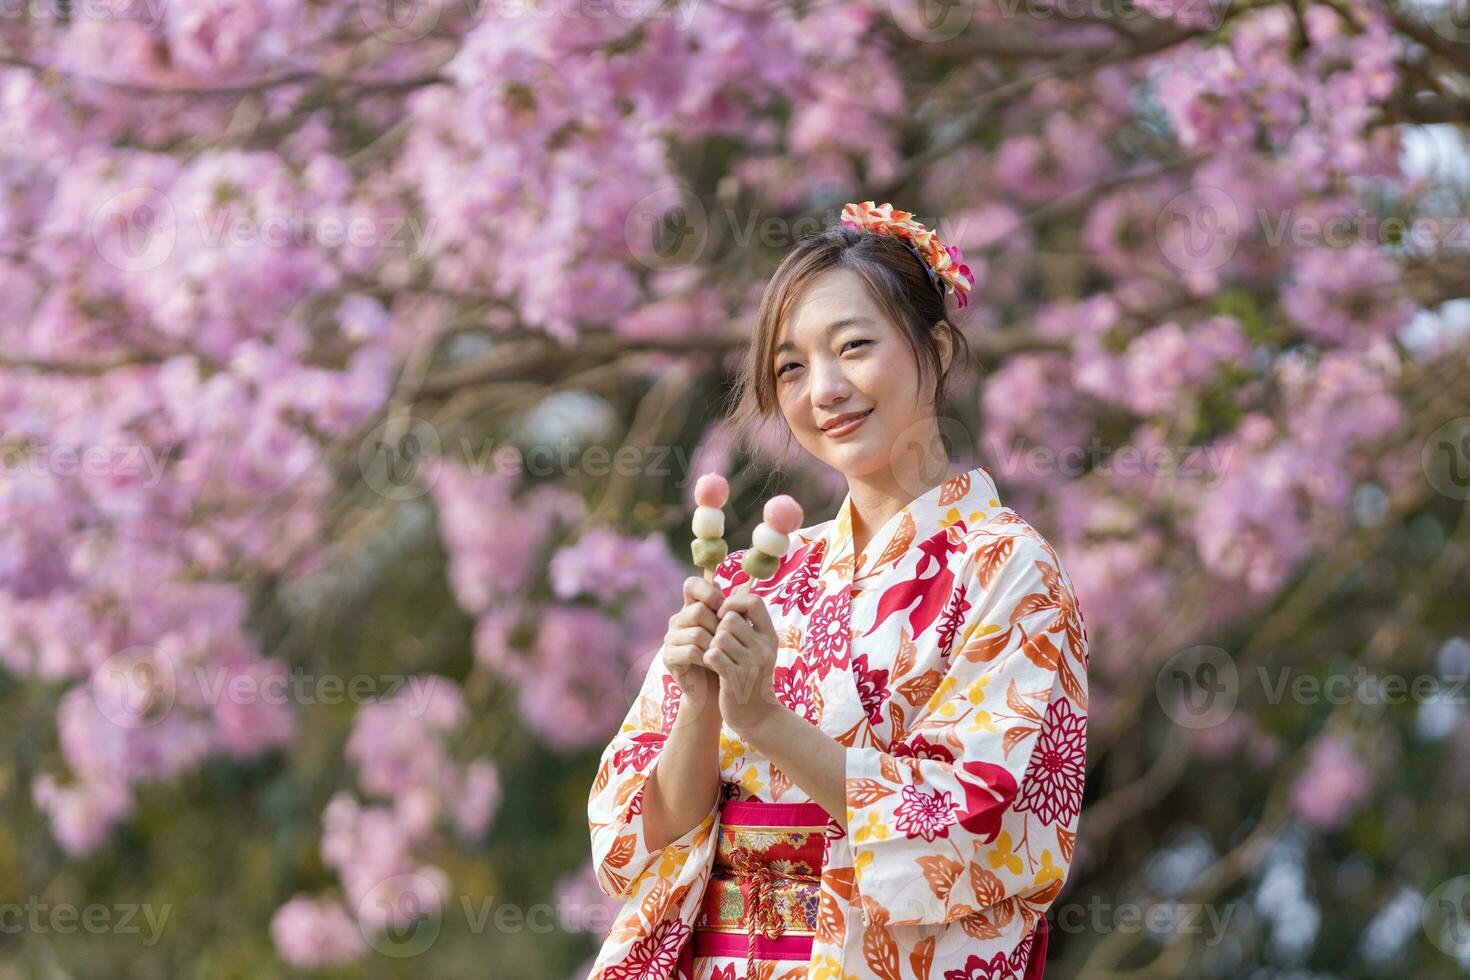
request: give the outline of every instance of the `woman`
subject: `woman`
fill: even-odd
[[[849,491],[834,518],[798,531],[776,574],[742,599],[730,595],[746,578],[736,551],[719,566],[714,584],[693,577],[626,722],[603,754],[588,806],[600,886],[625,903],[594,965],[593,978],[946,978],[1040,977],[1046,943],[1045,911],[1060,890],[1070,864],[1081,802],[1085,755],[1087,634],[1068,577],[1047,541],[1003,504],[985,467],[951,474],[938,427],[946,376],[964,357],[964,340],[945,318],[948,291],[962,304],[971,280],[958,255],[901,210],[847,204],[842,224],[797,245],[768,283],[734,418],[743,427],[779,415],[803,448],[847,477]]]

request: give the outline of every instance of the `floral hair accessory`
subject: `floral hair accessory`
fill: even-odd
[[[975,280],[958,247],[943,245],[935,232],[913,218],[911,213],[896,209],[888,202],[880,206],[871,201],[844,204],[840,223],[846,227],[894,236],[905,242],[919,258],[941,295],[954,294],[957,308],[964,308]]]

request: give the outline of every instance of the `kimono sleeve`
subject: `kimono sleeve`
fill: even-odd
[[[936,924],[963,918],[1019,895],[1043,909],[1060,889],[1069,865],[1085,770],[1086,636],[1070,584],[1049,546],[1031,533],[982,537],[955,588],[963,588],[958,622],[937,666],[925,678],[933,693],[886,750],[865,746],[847,749],[845,788],[856,885],[865,905],[875,904],[891,925]]]
[[[646,848],[642,810],[643,794],[677,716],[682,692],[663,662],[661,654],[655,654],[639,691],[618,732],[603,751],[588,802],[593,864],[600,889],[613,898],[629,898],[640,876],[662,855],[667,854],[679,864],[708,829],[718,808],[718,800],[711,808],[710,814],[694,828],[659,851],[650,851]],[[728,576],[717,574],[715,584],[727,595],[730,588]]]

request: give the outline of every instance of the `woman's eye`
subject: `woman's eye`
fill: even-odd
[[[843,345],[842,352],[845,352],[854,345],[868,344],[870,341],[863,339],[849,341]]]
[[[795,362],[789,362],[777,368],[776,375],[779,378],[786,372],[788,368],[799,367],[800,365]]]

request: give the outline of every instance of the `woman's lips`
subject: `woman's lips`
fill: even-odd
[[[871,414],[873,410],[870,409],[862,415],[824,431],[824,435],[834,438],[841,438],[854,431],[862,425]]]

